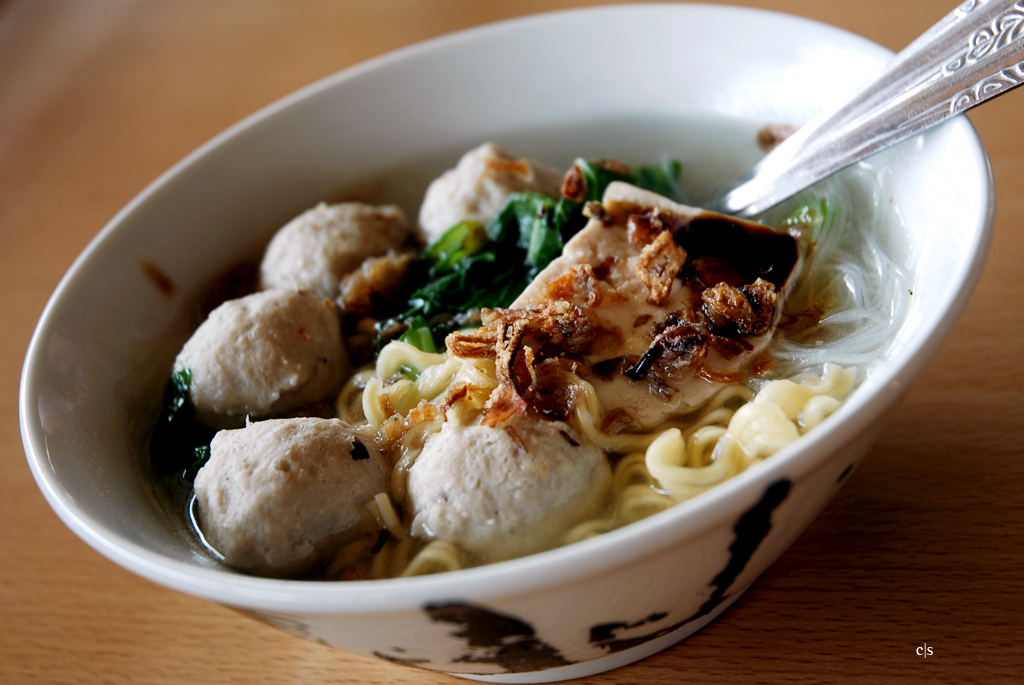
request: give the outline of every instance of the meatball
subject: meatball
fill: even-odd
[[[261,286],[265,289],[309,289],[324,297],[334,298],[338,296],[342,278],[359,267],[365,259],[385,254],[409,241],[411,232],[401,209],[395,206],[377,207],[359,203],[346,203],[331,205],[322,203],[294,219],[278,231],[269,244],[261,264]]]
[[[174,370],[191,369],[190,397],[200,421],[216,427],[238,427],[247,415],[262,417],[284,413],[320,400],[339,387],[351,368],[342,340],[339,321],[333,303],[308,291],[276,290],[258,293],[226,302],[213,311],[187,342],[175,360]]]
[[[428,244],[436,240],[455,224],[464,220],[473,220],[485,224],[495,217],[509,196],[515,192],[538,192],[557,199],[560,195],[561,174],[542,165],[514,157],[494,143],[487,143],[468,152],[460,159],[455,168],[447,171],[431,183],[427,190],[419,215],[419,225]]]
[[[439,433],[429,439],[408,474],[408,494],[415,514],[411,529],[418,536],[432,536],[455,543],[486,562],[512,558],[556,547],[570,527],[598,513],[611,482],[611,471],[604,454],[565,423],[525,417],[511,420],[503,427],[492,428],[481,425],[462,427],[448,421]]]
[[[200,470],[194,482],[202,529],[208,542],[223,555],[227,564],[260,575],[285,576],[305,572],[372,522],[366,504],[385,487],[385,468],[374,442],[339,419],[296,418],[268,420],[249,424],[246,428],[218,432],[210,446],[210,460]]]

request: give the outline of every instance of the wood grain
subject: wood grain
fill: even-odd
[[[275,631],[222,607],[157,587],[122,570],[90,550],[59,522],[35,487],[21,450],[16,405],[21,361],[45,301],[78,253],[116,211],[171,164],[235,121],[299,87],[369,57],[441,33],[512,16],[584,4],[576,2],[477,2],[409,0],[286,3],[263,0],[205,3],[168,0],[0,1],[0,300],[5,321],[0,351],[0,683],[244,683],[455,682],[452,678],[356,658]],[[982,279],[959,324],[911,390],[867,460],[818,520],[730,611],[691,639],[635,665],[585,680],[592,683],[923,682],[1020,682],[1024,669],[1024,605],[1021,588],[1024,553],[1024,360],[1024,137],[1020,133],[1024,89],[979,108],[971,116],[990,152],[998,199],[995,239]],[[744,3],[830,22],[898,50],[952,7],[952,0],[767,1]],[[924,660],[913,650],[927,641],[935,653]]]

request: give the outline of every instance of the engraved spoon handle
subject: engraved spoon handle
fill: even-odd
[[[771,152],[734,188],[713,205],[717,211],[742,217],[754,216],[839,170],[1024,83],[1024,0],[968,0],[900,52],[891,63],[842,105],[816,117]]]

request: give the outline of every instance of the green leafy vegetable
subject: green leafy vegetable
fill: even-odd
[[[194,448],[194,456],[195,458],[190,468],[190,472],[194,475],[209,461],[210,455],[210,445],[203,445]]]
[[[164,403],[164,408],[167,415],[167,420],[171,421],[182,408],[189,405],[189,396],[191,381],[191,369],[186,368],[176,372],[172,372],[168,387],[165,392]]]
[[[560,233],[554,225],[552,214],[556,203],[549,197],[534,193],[516,193],[511,195],[501,211],[488,227],[488,232],[498,243],[509,243],[512,235],[516,236],[515,243],[517,248],[525,252],[521,262],[528,268],[527,278],[530,279],[561,253],[563,243]]]
[[[554,210],[553,225],[560,233],[565,242],[583,228],[587,221],[581,211],[588,201],[600,201],[608,185],[612,182],[618,180],[634,184],[636,180],[633,174],[579,157],[573,164],[582,182],[582,194],[574,194],[574,198],[582,197],[582,199],[573,199],[563,196],[558,202]]]
[[[485,228],[481,223],[473,221],[464,221],[456,224],[450,229],[437,241],[428,247],[423,256],[428,261],[432,264],[432,269],[437,273],[442,273],[453,270],[463,263],[465,259],[479,252],[488,242],[489,238]]]
[[[682,199],[682,193],[678,182],[682,172],[682,164],[677,160],[669,160],[658,166],[642,166],[635,169],[636,182],[638,186],[672,199]]]
[[[456,329],[479,322],[464,314],[486,308],[507,307],[522,291],[533,277],[561,252],[562,240],[557,230],[552,228],[551,217],[555,202],[546,196],[532,193],[517,193],[510,197],[495,219],[485,227],[475,222],[459,222],[425,250],[419,266],[420,282],[415,283],[405,311],[396,317],[378,324],[378,349],[395,337],[432,353],[442,347],[445,336]]]
[[[410,380],[414,381],[417,380],[420,374],[420,370],[408,364],[402,364],[399,368],[399,372],[406,376]]]
[[[816,242],[829,233],[836,221],[836,212],[834,207],[827,199],[816,197],[810,197],[802,200],[796,209],[781,223],[780,228],[786,229],[793,228],[798,228],[802,230],[807,240],[811,242]]]
[[[444,337],[456,329],[479,322],[465,316],[484,308],[508,307],[536,275],[561,253],[564,243],[586,224],[582,210],[587,201],[599,201],[610,183],[617,180],[633,183],[671,197],[678,197],[678,178],[683,167],[676,161],[630,171],[621,166],[577,159],[575,165],[581,192],[574,194],[577,200],[562,197],[557,201],[538,193],[513,193],[491,223],[484,226],[474,221],[464,221],[454,225],[426,249],[412,277],[412,291],[404,312],[377,325],[377,349],[396,337],[428,352],[443,348]]]
[[[608,185],[614,181],[621,181],[629,183],[636,183],[636,179],[634,174],[606,165],[578,158],[575,163],[582,173],[586,186],[586,196],[585,201],[600,201]]]
[[[209,457],[209,444],[216,431],[199,423],[195,416],[195,411],[189,398],[191,382],[191,369],[184,369],[172,373],[164,393],[163,408],[149,446],[152,468],[162,477],[178,473],[190,481]]]
[[[424,352],[432,353],[436,353],[437,351],[431,331],[425,319],[420,316],[415,316],[409,323],[409,328],[400,336],[399,340],[410,344]]]

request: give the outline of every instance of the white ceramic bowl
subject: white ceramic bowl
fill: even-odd
[[[990,235],[993,201],[986,155],[971,125],[963,117],[887,153],[879,162],[892,170],[884,201],[903,218],[903,260],[915,279],[910,312],[879,367],[834,416],[801,440],[715,489],[649,519],[583,543],[514,561],[439,576],[353,583],[321,583],[253,578],[216,565],[194,549],[157,504],[141,464],[142,442],[173,355],[188,334],[190,304],[210,278],[243,256],[258,254],[276,227],[316,201],[366,179],[383,178],[382,195],[414,212],[426,182],[465,149],[492,139],[521,154],[565,166],[576,155],[643,161],[678,154],[713,180],[723,178],[758,156],[753,143],[736,144],[731,130],[753,131],[764,122],[802,123],[879,69],[891,53],[856,36],[801,19],[752,10],[694,5],[606,7],[544,15],[474,29],[405,49],[337,74],[271,106],[206,144],[152,184],[111,221],[69,270],[45,310],[28,352],[21,389],[21,426],[31,468],[50,505],[76,534],[113,561],[162,585],[241,609],[290,632],[356,653],[427,668],[509,682],[541,682],[600,672],[646,656],[694,632],[727,608],[809,525],[874,441],[891,409],[952,326],[978,276]],[[175,284],[173,295],[162,294],[143,274],[145,261],[157,265]]]

